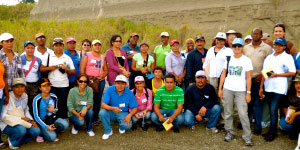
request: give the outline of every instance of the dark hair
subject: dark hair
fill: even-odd
[[[260,30],[261,35],[263,35],[263,32],[261,28],[255,28],[252,30],[252,34],[255,30]]]
[[[0,46],[0,50],[1,50],[3,46],[1,44]]]
[[[85,39],[82,41],[82,45],[86,42],[90,44],[91,47],[91,41],[87,39]]]
[[[161,70],[163,73],[163,71],[162,67],[158,66],[157,66],[153,69],[153,73],[157,70]]]
[[[110,42],[110,46],[113,47],[112,42],[114,42],[119,36],[122,41],[122,37],[119,35],[113,35],[111,38]]]
[[[216,38],[214,38],[212,42],[212,47],[216,45]],[[225,45],[223,46],[228,47],[229,47],[228,41],[226,39],[225,41]]]
[[[176,82],[176,79],[174,75],[169,73],[165,76],[165,80],[168,78],[173,78],[174,82]]]
[[[273,29],[273,31],[274,31],[276,27],[281,27],[285,33],[285,25],[282,23],[279,23],[275,24],[275,25]]]
[[[75,81],[75,86],[78,86],[77,80],[78,82],[81,77],[86,77],[87,81],[88,81],[87,86],[89,83],[88,76],[85,74],[81,74],[77,75],[77,76],[75,80],[76,82]]]

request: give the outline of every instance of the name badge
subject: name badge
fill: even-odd
[[[95,59],[91,59],[91,63],[96,63],[96,60]]]
[[[119,107],[125,107],[125,103],[121,103],[123,104],[119,104]]]
[[[147,99],[143,99],[142,102],[142,103],[146,103],[147,101]]]
[[[85,101],[80,101],[80,105],[85,106],[87,105],[87,102]]]
[[[125,59],[125,56],[122,56],[122,59]]]

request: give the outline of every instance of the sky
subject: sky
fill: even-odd
[[[19,3],[18,0],[0,0],[0,5],[15,5]],[[36,2],[39,0],[35,0]]]

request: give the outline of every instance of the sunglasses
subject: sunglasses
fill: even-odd
[[[88,83],[88,81],[86,80],[80,80],[77,82],[82,83]]]
[[[234,48],[238,47],[239,48],[244,46],[237,44],[239,45],[232,45],[233,49]]]
[[[113,42],[120,42],[121,43],[123,41],[119,40],[117,40]]]
[[[91,46],[88,44],[83,44],[83,46]]]

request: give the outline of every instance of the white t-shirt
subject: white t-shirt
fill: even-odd
[[[67,73],[62,73],[58,70],[60,69],[56,69],[50,72],[49,71],[48,77],[50,81],[51,82],[53,87],[67,87],[69,86],[69,82]],[[64,64],[70,69],[75,69],[71,58],[65,54],[63,52],[63,55],[58,58],[53,52],[52,54],[50,54],[49,66],[53,66],[57,65]]]
[[[35,62],[32,68],[28,74],[27,75],[25,79],[26,82],[37,82],[39,78],[38,77],[38,68],[39,64],[38,66],[38,61],[35,61]],[[30,66],[30,65],[32,61],[26,61],[26,65],[22,66],[24,70],[27,70],[25,71],[29,70]]]
[[[292,72],[294,73],[297,71],[296,70],[293,58],[289,53],[288,55],[285,51],[280,54],[281,55],[274,56],[274,52],[270,55],[264,60],[263,69],[263,70],[267,69],[272,68],[273,72],[279,74],[288,72]],[[288,80],[287,82],[288,77],[277,77],[273,78],[269,78],[265,79],[264,85],[266,93],[267,92],[273,92],[286,95],[288,88]]]
[[[236,58],[233,56],[231,56],[231,58],[229,62],[228,70],[226,80],[225,78],[224,88],[225,88],[232,91],[246,91],[246,72],[253,70],[253,68],[252,63],[250,59],[244,55],[243,54],[240,58]],[[226,60],[223,66],[223,69],[227,69],[227,60]]]

